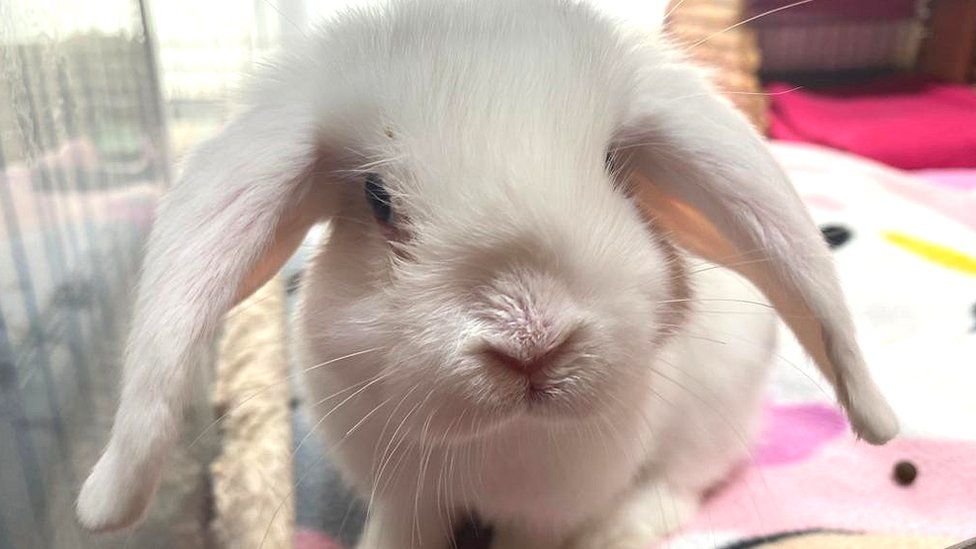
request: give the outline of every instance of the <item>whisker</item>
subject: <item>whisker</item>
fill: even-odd
[[[294,457],[316,430],[323,423],[336,411],[351,400],[373,385],[391,376],[394,371],[390,371],[379,374],[370,380],[331,409],[325,414],[314,424],[300,441],[292,453],[292,457]],[[324,401],[318,401],[315,405],[321,404]],[[344,436],[342,440],[346,440]]]
[[[372,415],[382,407],[389,403],[394,397],[390,397],[385,400],[379,404],[366,414],[344,434],[343,439],[347,438],[357,431]]]
[[[310,465],[297,480],[294,486],[290,488],[288,493],[281,498],[274,510],[266,528],[264,535],[258,549],[262,549],[268,538],[274,521],[289,498],[292,498],[300,485],[318,466],[323,463],[330,452],[325,452]]]
[[[193,448],[210,430],[230,414],[251,400],[262,394],[266,391],[278,385],[289,381],[305,373],[331,365],[352,358],[378,350],[379,347],[372,348],[352,353],[317,364],[286,376],[282,379],[269,384],[255,391],[233,406],[221,414],[205,427],[201,433],[195,437],[187,447],[188,450]]]
[[[719,35],[756,20],[778,12],[812,2],[813,0],[799,0],[799,1],[783,6],[769,10],[738,22],[724,29],[711,34],[692,44],[687,48],[690,50],[694,49]]]
[[[371,475],[374,479],[378,479],[377,475],[377,471],[383,460],[383,456],[379,456],[379,448],[393,419],[400,408],[414,391],[420,386],[420,382],[417,382],[407,391],[394,408],[389,415],[379,436],[378,437],[372,453],[373,461]],[[367,506],[367,522],[372,515],[373,505],[373,498],[375,494],[375,484],[371,492],[371,496]]]
[[[265,4],[278,14],[281,19],[292,25],[295,29],[301,33],[303,37],[307,37],[305,30],[294,21],[284,15],[284,13],[274,4],[269,0],[263,0]]]
[[[769,257],[764,257],[762,258],[749,260],[740,262],[715,264],[689,271],[690,275],[698,274],[719,268],[732,268],[752,264],[775,261],[775,258]],[[820,258],[818,257],[829,258],[833,256],[827,254],[807,254],[798,256],[796,257],[815,258]]]
[[[440,405],[432,410],[425,421],[421,430],[420,441],[421,439],[421,460],[418,472],[417,487],[415,491],[414,506],[414,521],[413,528],[417,534],[418,546],[423,546],[422,534],[419,523],[419,504],[426,474],[435,445],[433,441],[428,440],[429,427],[431,422],[440,408]],[[423,448],[426,443],[427,449],[425,454]],[[413,540],[413,531],[411,537]]]
[[[733,433],[740,444],[750,457],[754,456],[755,441],[750,441],[742,430],[729,419],[729,414],[725,414],[706,399],[675,379],[654,368],[655,373],[683,390],[688,394],[709,408],[711,412],[723,422]],[[675,365],[665,360],[660,361],[678,371],[683,371],[689,380],[697,384],[699,388],[710,393],[711,398],[717,403],[721,403],[721,400],[716,393],[707,390],[707,385],[699,378],[692,375],[691,371],[681,370]],[[750,498],[757,515],[761,515],[760,508],[752,491],[747,489]],[[758,474],[765,487],[769,488],[761,469]]]
[[[664,15],[662,19],[663,21],[667,21],[667,20],[686,0],[680,0],[673,4],[672,6]]]
[[[387,467],[392,460],[397,451],[406,439],[406,433],[402,434],[398,442],[397,437],[404,425],[417,410],[426,403],[427,399],[434,393],[432,389],[426,398],[414,405],[411,409],[403,418],[393,433],[383,453],[384,459],[381,464],[377,474],[373,481],[373,488],[371,492],[370,503],[370,507],[372,507],[377,488],[379,488],[381,496],[386,487],[386,483],[381,489],[380,482]],[[396,470],[406,453],[404,451],[390,476],[390,481],[395,476]]]
[[[386,434],[386,432],[400,407],[401,407],[413,392],[420,386],[420,382],[417,382],[405,393],[388,417],[374,447],[373,453],[374,459],[373,470],[373,474],[375,474],[377,469],[380,464],[374,460],[378,454],[380,445]]]
[[[697,267],[709,265],[728,266],[731,261],[739,259],[770,259],[769,255],[758,258],[752,256],[771,251],[773,247],[766,245],[762,245],[753,248],[737,250],[730,254],[719,257],[706,259],[692,253],[688,253],[688,260],[699,260]],[[802,257],[833,257],[829,254],[805,254],[797,256]]]
[[[661,369],[651,368],[652,372],[681,389],[698,401],[706,406],[715,416],[723,421],[734,433],[744,448],[750,449],[751,445],[744,433],[735,426],[728,418],[727,414],[723,413],[714,406],[713,403],[674,378],[666,374]],[[679,369],[676,365],[660,358],[659,360],[663,363],[673,368],[677,371],[682,371],[687,375],[689,379],[694,379],[689,371]],[[714,392],[708,391],[711,397],[716,401],[722,401]],[[707,386],[695,379],[700,389],[707,390]]]
[[[768,303],[757,301],[741,299],[721,298],[686,298],[669,300],[657,301],[658,304],[690,303],[703,302],[726,302],[748,304],[755,305],[770,309],[775,309],[772,305]]]
[[[362,422],[362,419],[354,428],[349,430],[345,435],[312,463],[302,474],[295,483],[281,499],[275,508],[269,521],[259,549],[263,546],[266,542],[275,519],[278,515],[286,502],[289,498],[293,497],[298,488],[311,473],[316,470],[318,465],[325,461],[326,457],[334,453],[349,437]],[[309,432],[298,445],[291,455],[293,459],[303,444],[315,430],[319,423],[310,428]],[[392,399],[388,399],[368,413],[367,416],[373,413],[380,407]],[[331,410],[333,411],[348,400],[348,398]]]
[[[436,510],[438,517],[446,517],[446,521],[442,521],[442,534],[447,538],[452,539],[452,548],[453,542],[451,527],[452,520],[449,515],[450,514],[444,500],[445,494],[444,476],[446,471],[445,465],[442,462],[438,475],[435,491]],[[454,422],[446,429],[445,436],[451,433]],[[448,450],[449,454],[453,452],[453,448],[449,447]]]
[[[747,91],[742,91],[722,89],[720,90],[722,95],[736,95],[763,96],[772,97],[795,92],[804,89],[804,86],[794,86],[794,87],[786,90],[782,90],[775,92]],[[667,101],[670,102],[697,97],[703,97],[710,96],[713,94],[707,93],[694,93],[696,94],[691,94],[673,97]]]

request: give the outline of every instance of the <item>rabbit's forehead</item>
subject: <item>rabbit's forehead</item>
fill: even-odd
[[[610,30],[580,14],[554,20],[545,18],[534,24],[503,14],[498,14],[505,23],[495,28],[476,23],[477,18],[460,17],[419,35],[406,32],[387,52],[379,65],[363,62],[373,69],[358,69],[354,87],[375,98],[384,117],[417,147],[446,147],[455,142],[460,148],[495,148],[528,146],[551,147],[557,139],[575,144],[604,140],[628,111],[636,79],[636,58]]]
[[[364,128],[364,163],[382,174],[394,195],[399,193],[405,208],[436,211],[451,208],[457,211],[506,202],[517,207],[537,197],[564,194],[592,201],[591,193],[610,192],[603,164],[611,140],[629,112],[636,75],[633,51],[608,23],[587,10],[562,9],[556,4],[540,3],[533,8],[547,13],[529,19],[503,10],[474,9],[475,3],[444,4],[432,12],[394,11],[387,25],[366,25],[336,41],[349,47],[342,50],[342,88],[350,92],[337,101],[369,104],[373,114]],[[358,114],[348,125],[357,126]]]
[[[454,91],[441,99],[418,99],[410,106],[400,97],[397,109],[389,109],[372,135],[380,142],[377,161],[389,171],[390,181],[402,193],[420,195],[434,206],[455,205],[458,201],[469,203],[480,195],[489,198],[500,193],[568,190],[576,187],[583,191],[594,184],[606,185],[604,164],[607,152],[618,125],[619,113],[624,110],[618,98],[602,97],[594,90],[581,91],[582,86],[571,81],[561,88],[542,92],[535,90],[475,89]],[[442,199],[448,204],[433,204]]]
[[[455,213],[500,208],[531,208],[533,204],[543,205],[559,197],[568,209],[574,196],[581,201],[595,199],[593,195],[612,190],[604,165],[607,137],[568,140],[563,132],[550,133],[537,129],[521,128],[514,122],[511,127],[472,126],[455,132],[448,137],[437,131],[418,135],[403,131],[395,138],[402,141],[389,148],[389,154],[377,164],[392,193],[401,197],[405,208],[432,215],[448,209]]]

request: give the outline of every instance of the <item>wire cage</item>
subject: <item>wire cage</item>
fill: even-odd
[[[168,143],[156,66],[156,55],[145,4],[138,0],[108,3],[89,2],[74,14],[97,13],[97,25],[78,24],[38,4],[17,1],[0,8],[0,495],[0,548],[122,546],[128,535],[94,539],[81,532],[74,522],[73,501],[79,485],[107,436],[120,374],[118,366],[134,277],[158,196],[169,179]],[[180,509],[203,508],[203,476],[185,479],[144,530],[133,538],[142,546],[173,547],[204,538],[202,520]],[[201,468],[188,464],[182,471],[196,471]]]

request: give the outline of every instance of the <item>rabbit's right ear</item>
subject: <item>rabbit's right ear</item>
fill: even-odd
[[[619,149],[629,151],[635,175],[634,195],[641,210],[670,232],[680,245],[711,261],[735,270],[753,282],[768,298],[835,390],[838,400],[845,409],[854,432],[869,442],[879,444],[891,439],[899,430],[896,416],[875,383],[858,346],[853,323],[829,250],[796,191],[755,129],[707,81],[698,70],[678,59],[643,66],[628,124],[620,134]]]
[[[81,490],[77,507],[79,521],[90,530],[109,530],[129,525],[140,519],[158,484],[161,468],[176,435],[196,353],[216,329],[224,313],[270,278],[294,251],[312,224],[332,214],[334,185],[313,178],[329,169],[322,165],[322,137],[309,110],[294,105],[264,106],[245,112],[193,154],[180,180],[163,199],[147,248],[126,354],[123,387],[110,442]]]

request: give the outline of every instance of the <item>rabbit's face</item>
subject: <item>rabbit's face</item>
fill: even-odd
[[[461,142],[438,157],[423,154],[420,140],[400,129],[378,132],[386,143],[385,158],[343,183],[343,213],[334,219],[331,239],[320,257],[313,285],[326,289],[305,314],[324,315],[323,349],[349,351],[374,346],[382,357],[377,386],[404,410],[417,409],[406,424],[433,437],[458,438],[511,419],[550,420],[595,416],[622,402],[635,402],[631,392],[646,390],[652,362],[662,340],[680,321],[686,295],[683,266],[674,248],[647,222],[626,192],[624,177],[606,165],[607,142],[599,139],[562,147],[549,143],[510,143],[483,148]]]

